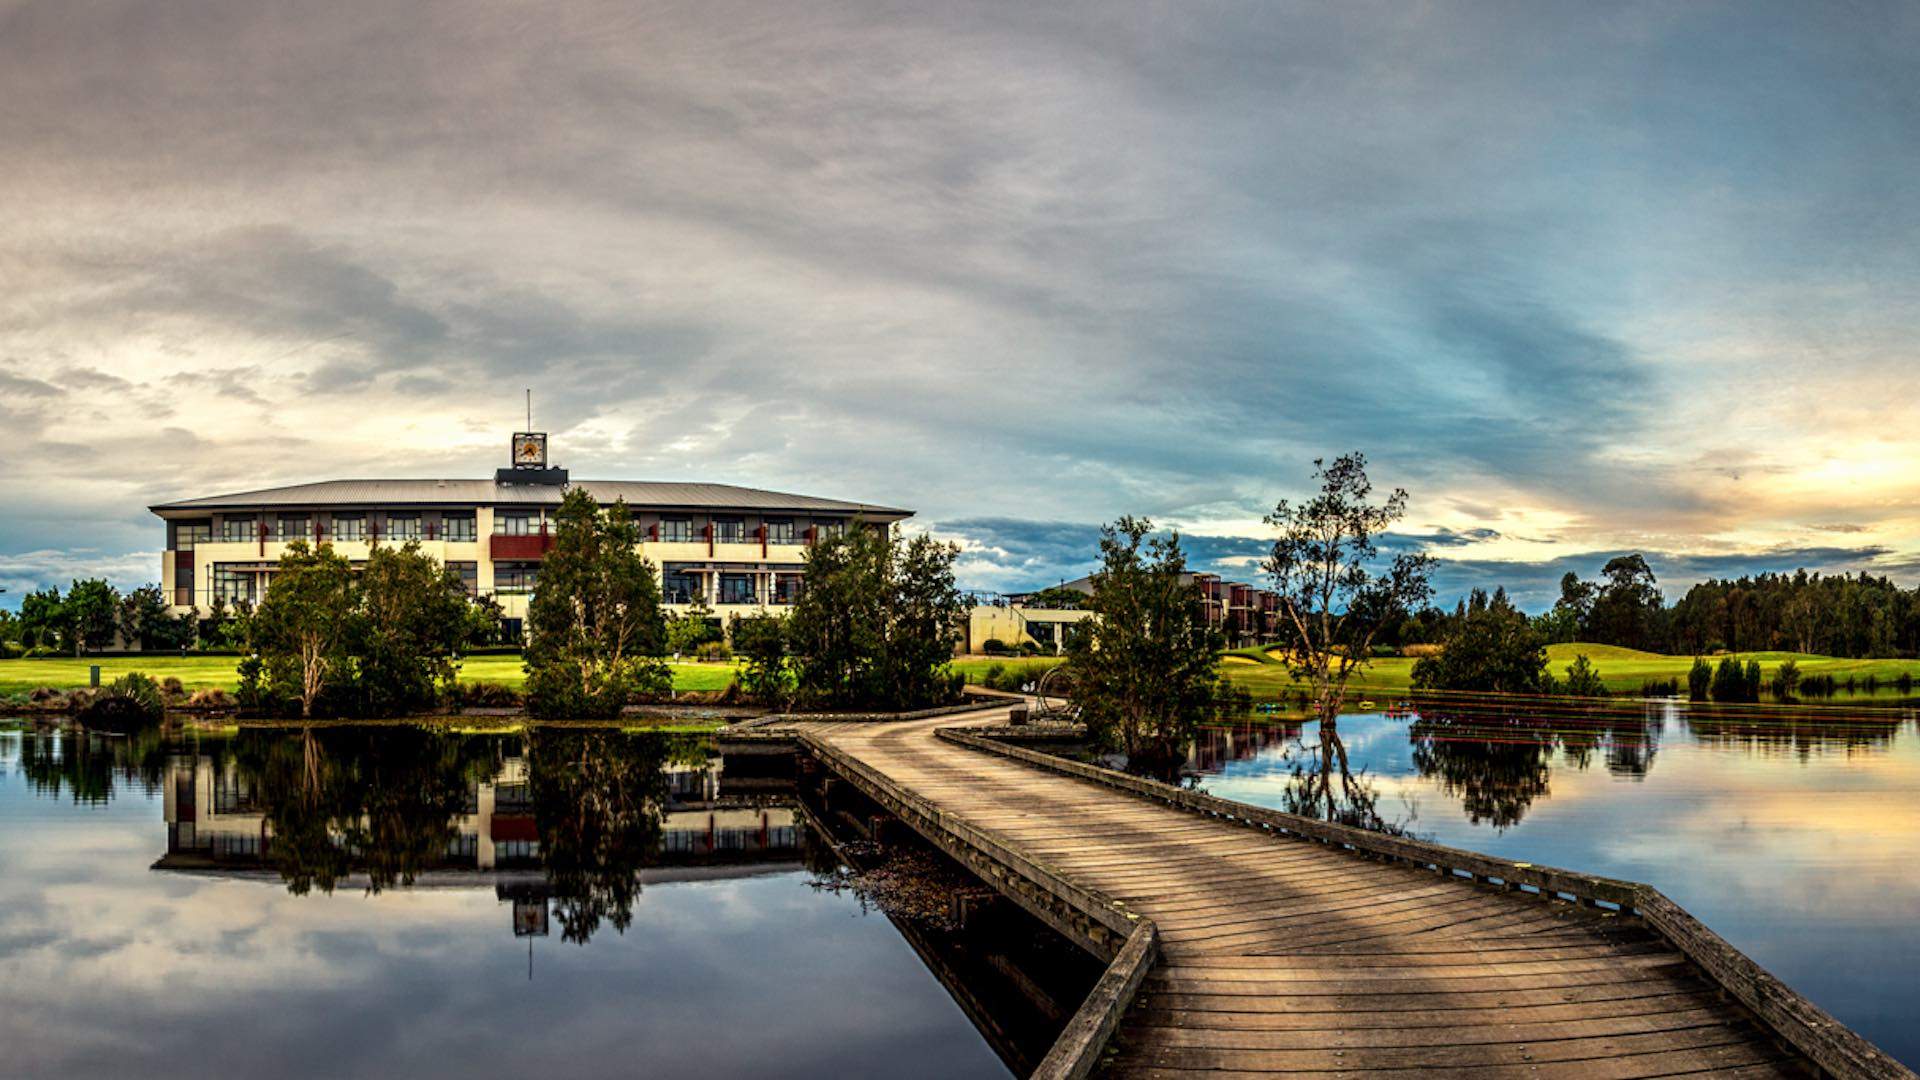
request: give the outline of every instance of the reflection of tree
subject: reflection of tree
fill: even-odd
[[[264,853],[296,895],[317,887],[327,893],[356,866],[368,872],[370,892],[414,881],[418,873],[443,859],[475,781],[490,775],[497,760],[490,741],[410,727],[362,728],[321,730],[304,727],[297,733],[255,730],[241,734],[234,749],[235,765],[256,791],[271,836]]]
[[[1436,778],[1449,796],[1458,797],[1473,824],[1488,823],[1503,830],[1519,822],[1534,800],[1549,793],[1550,759],[1556,743],[1555,733],[1534,724],[1461,716],[1421,713],[1408,729],[1414,765],[1422,777]]]
[[[63,730],[29,730],[21,732],[20,769],[36,794],[56,798],[69,791],[75,803],[104,804],[111,799],[117,782],[140,785],[149,796],[159,788],[166,762],[165,742],[161,726],[156,724],[138,728],[123,735],[104,735],[76,727]]]
[[[1356,774],[1351,769],[1345,744],[1338,731],[1336,721],[1330,718],[1319,724],[1315,748],[1308,750],[1303,740],[1299,745],[1303,754],[1291,764],[1291,777],[1282,795],[1284,809],[1289,813],[1318,818],[1347,826],[1396,835],[1410,835],[1404,822],[1386,820],[1378,810],[1379,793],[1376,785],[1364,770]]]
[[[669,791],[664,766],[686,752],[691,742],[607,731],[538,728],[529,735],[529,780],[543,859],[565,940],[585,944],[604,920],[621,932],[631,923],[632,908],[639,894],[638,870],[656,860],[662,844],[663,808]]]

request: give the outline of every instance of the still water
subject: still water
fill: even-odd
[[[1911,710],[1723,708],[1628,704],[1526,711],[1456,702],[1341,716],[1329,732],[1312,723],[1209,730],[1195,754],[1202,788],[1219,796],[1418,837],[1496,855],[1651,883],[1792,986],[1907,1064],[1920,1067],[1920,732]]]
[[[0,731],[0,1066],[7,1077],[658,1075],[701,1076],[1005,1076],[1009,1070],[921,954],[938,954],[852,893],[814,887],[835,861],[778,781],[725,769],[701,742],[578,730],[459,736],[406,727],[326,729],[307,736],[269,729],[207,739],[156,733],[115,739],[14,726]]]

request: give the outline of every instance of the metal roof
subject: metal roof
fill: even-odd
[[[206,511],[304,507],[377,507],[395,505],[492,505],[525,506],[558,505],[566,489],[558,486],[500,484],[493,480],[373,479],[323,481],[163,503],[149,507],[155,513],[198,510]],[[584,480],[572,482],[604,504],[623,498],[630,507],[652,509],[809,511],[903,517],[912,516],[909,510],[722,484]]]

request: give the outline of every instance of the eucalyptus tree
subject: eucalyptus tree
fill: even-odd
[[[1321,458],[1313,462],[1319,494],[1297,504],[1282,499],[1265,521],[1280,531],[1263,566],[1273,580],[1281,609],[1279,652],[1294,677],[1305,684],[1316,714],[1324,720],[1337,715],[1350,674],[1367,663],[1375,637],[1387,626],[1396,625],[1433,595],[1429,580],[1433,559],[1423,554],[1399,553],[1382,565],[1378,537],[1405,514],[1408,492],[1397,488],[1383,500],[1375,503],[1364,455],[1355,451],[1326,464]]]
[[[634,693],[664,692],[671,684],[665,661],[666,629],[661,610],[659,585],[652,564],[638,553],[641,535],[623,500],[603,509],[585,489],[575,488],[566,493],[557,514],[554,546],[545,558],[529,608],[527,661],[528,708],[536,717],[615,717]]]
[[[1092,595],[1081,599],[1093,615],[1070,640],[1067,663],[1074,701],[1093,741],[1126,752],[1129,768],[1171,779],[1196,729],[1214,707],[1216,665],[1222,637],[1207,618],[1197,588],[1187,570],[1178,534],[1154,535],[1150,520],[1125,517],[1103,529],[1100,544],[1102,566],[1092,577]]]
[[[352,645],[359,619],[357,584],[349,561],[325,542],[313,548],[304,539],[290,542],[252,619],[252,641],[274,691],[288,690],[300,700],[302,718],[311,718],[316,701],[328,690],[344,687],[353,679]]]

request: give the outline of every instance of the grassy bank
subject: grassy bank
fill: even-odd
[[[103,683],[130,672],[142,672],[157,679],[178,678],[188,691],[210,686],[232,692],[236,686],[238,657],[230,656],[152,656],[56,658],[0,660],[0,695],[22,694],[43,686],[63,691],[88,686],[90,665],[99,664]],[[522,658],[516,655],[486,655],[467,658],[461,665],[461,680],[468,683],[483,682],[519,687],[525,678]],[[670,664],[676,691],[723,691],[736,675],[737,665],[726,662],[688,662]],[[1044,659],[1005,662],[970,658],[956,661],[954,666],[975,682],[995,662],[1018,668],[1031,665],[1036,674],[1056,661]]]
[[[1637,693],[1646,681],[1677,679],[1683,688],[1694,659],[1690,656],[1671,656],[1597,644],[1575,643],[1548,646],[1549,669],[1559,677],[1578,655],[1584,655],[1598,669],[1610,691]],[[1920,660],[1880,659],[1850,659],[1784,652],[1732,653],[1738,662],[1759,661],[1765,678],[1770,679],[1781,662],[1794,659],[1803,676],[1832,675],[1836,680],[1877,678],[1883,686],[1907,672],[1920,679]],[[1275,697],[1294,685],[1285,668],[1259,649],[1241,649],[1227,655],[1233,661],[1222,665],[1223,672],[1258,697]],[[1408,658],[1379,658],[1356,674],[1351,686],[1388,692],[1408,690],[1415,661]],[[1708,662],[1718,664],[1720,657],[1710,657]]]

